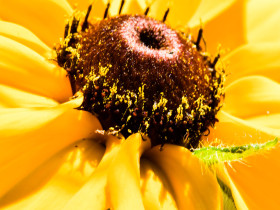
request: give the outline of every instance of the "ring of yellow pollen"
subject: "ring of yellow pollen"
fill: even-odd
[[[84,99],[80,109],[88,111],[98,117],[104,129],[113,132],[120,132],[125,138],[132,133],[139,132],[146,135],[150,138],[153,145],[169,143],[184,146],[190,149],[198,146],[200,137],[217,121],[215,116],[220,108],[220,101],[223,94],[223,73],[219,73],[212,64],[208,55],[199,48],[196,43],[183,33],[172,29],[164,23],[142,15],[120,15],[91,23],[82,24],[87,28],[81,27],[82,22],[74,17],[66,27],[66,33],[64,41],[57,50],[57,56],[58,64],[64,67],[68,72],[73,92],[82,91]]]

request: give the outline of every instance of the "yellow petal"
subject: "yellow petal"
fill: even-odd
[[[101,160],[97,168],[89,180],[68,202],[65,206],[65,209],[77,209],[78,206],[81,209],[93,209],[100,210],[107,209],[111,207],[110,203],[107,198],[108,197],[109,199],[110,193],[106,190],[107,186],[108,176],[108,171],[112,162],[117,155],[121,147],[122,140],[115,137],[110,136],[106,143],[106,149],[104,155]]]
[[[78,206],[83,209],[88,209],[92,208],[97,209],[105,209],[109,208],[118,209],[145,209],[152,209],[156,206],[162,209],[170,209],[170,207],[177,207],[173,200],[170,187],[168,189],[168,181],[163,182],[166,179],[160,169],[153,164],[146,158],[140,159],[142,152],[150,148],[150,141],[143,141],[139,134],[134,134],[126,140],[122,140],[114,138],[110,138],[106,145],[106,151],[101,161],[90,180],[83,187],[69,202],[65,209],[74,209]],[[150,180],[153,178],[157,178],[160,177],[160,180]],[[141,170],[141,181],[140,178],[140,168]],[[155,187],[163,187],[159,188],[155,189]],[[140,161],[141,168],[139,165]]]
[[[62,209],[64,206],[88,180],[98,165],[104,153],[105,148],[91,139],[87,139],[75,143],[64,149],[48,159],[48,160],[31,173],[4,196],[0,199],[1,207],[5,206],[5,209]]]
[[[86,8],[88,8],[90,4],[92,4],[94,0],[67,0],[67,2],[71,5],[73,9],[81,11],[86,10],[88,9]]]
[[[244,9],[246,6],[246,0],[242,0],[232,1],[234,0],[223,1],[217,0],[213,1],[209,0],[204,0],[201,4],[196,13],[190,21],[189,25],[192,29],[192,33],[196,35],[200,27],[199,21],[201,20],[204,32],[204,36],[206,43],[206,50],[212,54],[218,53],[218,47],[221,43],[222,49],[228,50],[232,50],[241,45],[247,42],[246,37],[246,33],[244,29],[244,20],[245,18]]]
[[[273,140],[278,134],[273,132],[262,127],[259,127],[244,120],[235,117],[223,111],[218,113],[217,117],[220,121],[215,124],[215,128],[210,128],[210,134],[203,137],[203,144],[213,143],[218,144],[223,144],[224,146],[237,145],[242,145],[254,143],[264,143],[270,140]]]
[[[108,13],[108,17],[110,17],[118,15],[119,13],[121,2],[120,0],[114,0],[110,1],[106,0],[94,0],[92,4],[92,10],[90,14],[89,19],[93,18],[94,19],[98,18],[103,19],[105,11],[109,2],[110,2],[110,5]],[[140,0],[126,0],[123,6],[121,14],[144,14],[144,10],[146,6],[145,2]],[[87,8],[89,5],[88,3],[87,7],[85,7],[86,3],[83,2],[83,7]]]
[[[219,187],[216,179],[212,173],[187,149],[179,146],[165,144],[163,147],[163,151],[161,151],[159,146],[153,148],[151,151],[147,152],[147,155],[150,160],[157,164],[160,169],[165,173],[171,185],[178,208],[179,209],[220,209],[222,204],[222,200]]]
[[[77,102],[73,101],[53,108],[37,110],[27,109],[7,109],[2,111],[1,115],[0,148],[0,186],[1,184],[0,195],[2,196],[26,176],[54,154],[67,146],[80,139],[89,137],[93,135],[95,130],[101,128],[101,127],[97,119],[89,113],[73,109],[73,106],[77,107]],[[82,100],[78,100],[79,104]]]
[[[107,5],[108,1],[104,0],[95,0],[94,2],[93,0],[92,6],[92,10],[89,16],[89,20],[91,18],[99,18],[103,19],[104,15]]]
[[[121,4],[121,0],[111,0],[110,2],[109,15],[111,16],[115,16],[119,14],[119,9]],[[125,4],[127,3],[126,1]]]
[[[151,147],[150,141],[143,141],[140,134],[136,134],[129,137],[122,145],[119,151],[117,156],[112,163],[108,176],[108,189],[110,192],[110,202],[114,209],[144,209],[141,193],[140,186],[140,158],[143,152]]]
[[[259,115],[264,115],[278,113],[280,112],[280,85],[277,83],[267,78],[259,76],[251,76],[247,77],[244,77],[240,79],[236,80],[228,86],[227,85],[226,91],[225,104],[224,102],[223,110],[230,114],[240,118],[244,118],[255,117]]]
[[[172,191],[172,188],[164,172],[155,164],[150,160],[144,157],[142,157],[140,163],[141,183],[141,190],[142,194],[143,202],[145,209],[163,209],[167,210],[178,209],[178,208],[174,199],[174,195]]]
[[[29,30],[19,25],[12,23],[4,21],[0,21],[0,35],[1,35],[14,40],[30,48],[46,58],[50,58],[51,56],[51,49]]]
[[[207,22],[211,20],[213,18],[217,16],[221,13],[222,13],[235,3],[235,0],[228,0],[224,1],[214,0],[216,1],[210,0],[201,0],[200,4],[199,2],[198,4],[198,8],[190,12],[194,12],[191,19],[190,19],[188,24],[190,27],[194,27],[200,25],[200,20],[203,22]]]
[[[125,0],[122,10],[121,14],[144,14],[145,8],[146,10],[146,5],[145,1],[141,0]],[[114,16],[119,14],[119,10],[121,5],[121,0],[113,0],[111,1],[110,14],[112,16]]]
[[[18,136],[16,135],[27,133],[37,128],[39,128],[45,124],[56,118],[62,114],[66,111],[78,107],[80,104],[80,99],[78,100],[74,100],[64,104],[53,107],[29,108],[4,108],[0,109],[0,140],[8,137]]]
[[[0,16],[3,20],[15,23],[23,26],[31,31],[49,46],[53,47],[54,43],[59,43],[59,38],[63,37],[65,21],[72,13],[72,9],[66,0],[44,0],[40,1],[34,0],[23,1],[17,0],[10,1],[0,0]]]
[[[262,126],[271,128],[276,129],[280,129],[280,113],[276,113],[278,114],[268,114],[256,117],[250,118],[245,121],[247,121],[251,123],[255,124],[261,127],[263,127]]]
[[[62,69],[51,63],[34,51],[27,47],[11,39],[1,36],[0,37],[0,64],[1,72],[0,83],[9,86],[13,87],[44,96],[54,99],[61,102],[67,101],[72,94],[69,80],[66,76],[66,72]]]
[[[279,82],[280,80],[280,75],[279,71],[280,65],[280,60],[278,55],[280,54],[280,43],[260,43],[256,44],[250,44],[240,47],[232,52],[223,59],[223,65],[226,66],[226,70],[229,75],[227,78],[227,84],[229,84],[235,80],[242,77],[250,75],[261,75],[270,78]]]
[[[134,134],[122,143],[121,140],[111,138],[106,145],[106,152],[94,174],[90,181],[80,190],[72,200],[70,200],[66,208],[75,206],[79,206],[83,209],[90,209],[88,208],[101,209],[109,208],[116,209],[144,209],[140,187],[140,157],[143,151],[147,150],[150,146],[150,141],[143,141],[140,134]]]
[[[56,106],[59,104],[57,102],[51,99],[44,97],[36,95],[26,92],[0,84],[0,107],[13,108],[20,108],[37,107],[51,107]]]
[[[280,184],[279,176],[280,166],[280,157],[279,159],[280,149],[278,144],[277,147],[268,151],[264,153],[252,155],[239,161],[233,161],[229,163],[225,163],[224,170],[224,176],[228,181],[229,187],[231,187],[237,208],[244,209],[245,205],[249,209],[277,209],[280,205],[279,195],[280,191],[278,187]]]
[[[171,0],[163,0],[161,1],[151,1],[152,3],[150,7],[150,11],[148,15],[159,20],[162,20],[168,8],[169,8],[169,12],[168,14],[166,23],[167,23],[173,27],[176,27],[185,26],[188,21],[192,16],[200,4],[200,1],[196,1],[186,0],[185,1],[177,0],[169,1]]]
[[[246,10],[247,16],[247,25],[246,25],[248,33],[247,37],[249,42],[280,42],[280,25],[279,21],[280,17],[280,1],[270,0],[265,1],[259,0],[252,0],[248,2],[248,6]]]

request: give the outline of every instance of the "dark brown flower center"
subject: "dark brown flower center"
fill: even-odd
[[[211,64],[210,59],[199,50],[193,41],[159,21],[139,15],[121,15],[90,24],[88,30],[75,33],[67,36],[68,45],[58,49],[58,63],[69,71],[69,75],[72,79],[72,86],[77,90],[81,90],[85,96],[81,109],[88,111],[97,116],[103,126],[104,130],[119,131],[126,137],[132,133],[140,132],[149,136],[153,145],[168,143],[182,145],[188,148],[197,147],[200,137],[208,128],[216,122],[215,116],[219,108],[220,99],[223,94],[223,75],[219,74]]]

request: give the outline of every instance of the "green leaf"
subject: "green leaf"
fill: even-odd
[[[197,157],[203,161],[208,165],[211,165],[220,162],[239,160],[254,154],[266,151],[276,146],[278,140],[276,137],[275,139],[262,144],[249,144],[240,146],[224,147],[219,147],[221,146],[215,147],[211,146],[197,149],[194,150],[193,154]]]

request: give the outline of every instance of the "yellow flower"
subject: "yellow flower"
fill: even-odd
[[[66,71],[51,60],[54,46],[63,36],[65,20],[73,14],[73,8],[84,11],[89,4],[87,0],[50,0],[8,1],[0,0],[0,72],[0,207],[8,209],[136,209],[219,209],[223,207],[222,187],[224,194],[224,205],[232,205],[232,197],[237,209],[277,209],[280,202],[278,198],[280,182],[278,176],[280,170],[279,157],[279,146],[260,145],[256,143],[265,143],[280,135],[280,96],[279,75],[280,34],[279,17],[280,3],[273,1],[254,1],[228,0],[176,1],[160,0],[149,2],[129,0],[125,2],[122,13],[142,13],[150,6],[149,16],[162,20],[165,10],[170,8],[166,23],[175,28],[189,28],[196,35],[202,21],[209,52],[215,53],[219,43],[226,52],[220,65],[225,66],[228,77],[226,85],[226,96],[223,108],[218,115],[219,122],[202,141],[204,146],[217,144],[225,146],[253,144],[257,145],[245,148],[246,154],[231,161],[232,156],[215,160],[210,166],[206,159],[211,152],[211,148],[200,160],[192,152],[180,146],[166,144],[161,152],[160,146],[151,148],[150,141],[143,141],[140,134],[133,134],[125,140],[110,136],[97,136],[95,130],[102,129],[98,120],[90,113],[75,109],[82,103],[82,98],[70,99],[72,95]],[[93,16],[102,17],[107,4],[98,0],[93,3]],[[121,1],[111,1],[110,14],[117,15]],[[216,155],[223,149],[218,149]],[[210,157],[211,162],[216,158]]]

